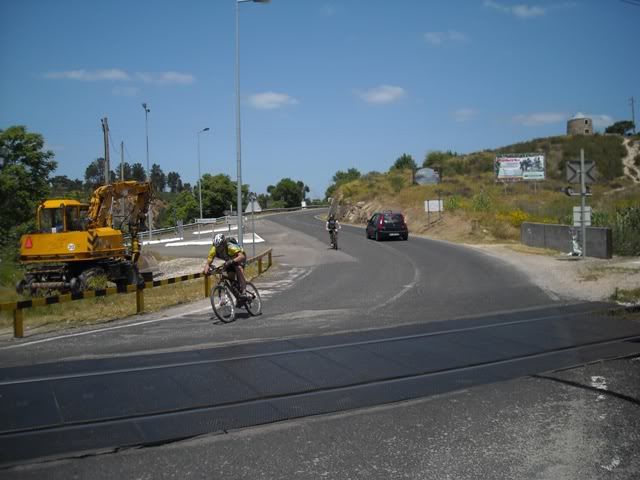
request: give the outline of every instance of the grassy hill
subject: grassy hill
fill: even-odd
[[[566,186],[564,168],[567,161],[579,158],[580,147],[585,149],[585,158],[595,160],[600,180],[592,186],[593,196],[586,201],[594,210],[592,221],[595,226],[607,226],[613,228],[615,253],[626,255],[640,255],[640,186],[623,175],[622,158],[628,154],[620,136],[590,136],[541,138],[495,149],[463,155],[455,155],[445,161],[442,182],[436,185],[411,185],[411,170],[391,170],[387,173],[369,173],[356,180],[338,186],[334,196],[341,203],[341,213],[345,221],[364,224],[373,212],[382,209],[402,210],[406,215],[410,230],[415,233],[425,233],[433,237],[469,243],[519,241],[521,223],[525,221],[548,223],[572,224],[572,207],[579,204],[579,197],[569,197],[560,190]],[[493,167],[496,154],[544,152],[547,164],[547,180],[534,183],[500,184],[495,182]],[[431,215],[431,224],[424,210],[424,200],[443,199],[445,212],[442,218]]]

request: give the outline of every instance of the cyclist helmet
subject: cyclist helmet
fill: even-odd
[[[335,217],[333,213],[330,213],[328,219],[332,220],[336,218]]]
[[[224,241],[226,240],[224,235],[222,234],[216,234],[213,239],[213,245],[217,247],[223,244]]]

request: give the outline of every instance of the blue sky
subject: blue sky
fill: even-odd
[[[617,120],[630,119],[629,97],[640,101],[640,63],[637,58],[640,7],[616,0],[511,2],[506,0],[429,1],[423,0],[273,0],[268,5],[247,2],[240,5],[243,182],[259,193],[285,176],[308,183],[313,197],[322,197],[335,171],[355,167],[362,172],[387,170],[398,156],[409,152],[420,164],[429,150],[449,149],[464,153],[565,132],[566,119],[580,111],[592,117],[597,130]],[[113,144],[126,143],[125,161],[146,163],[143,101],[149,104],[150,161],[194,184],[197,177],[197,132],[206,126],[212,130],[200,135],[202,173],[225,173],[236,178],[235,119],[235,0],[183,1],[22,0],[0,2],[0,39],[2,62],[0,81],[0,129],[20,123],[44,135],[59,164],[57,173],[81,179],[89,162],[104,154],[100,118],[108,117]],[[112,152],[112,161],[119,161],[119,152]]]

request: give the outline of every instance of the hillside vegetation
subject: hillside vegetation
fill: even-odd
[[[372,172],[332,186],[333,197],[341,204],[340,212],[345,220],[355,223],[365,223],[373,212],[382,209],[400,210],[404,212],[411,231],[454,241],[471,242],[517,241],[520,237],[520,225],[526,221],[548,223],[572,224],[572,207],[580,203],[579,197],[569,197],[561,191],[568,184],[564,181],[566,161],[579,159],[581,147],[585,149],[585,158],[595,160],[599,175],[598,182],[592,185],[592,195],[586,202],[593,208],[592,225],[612,227],[614,238],[614,252],[621,255],[640,255],[640,186],[624,176],[622,160],[628,153],[620,136],[571,136],[543,138],[504,147],[499,149],[460,155],[450,152],[433,152],[427,156],[423,165],[439,168],[442,173],[442,182],[436,185],[412,185],[412,169],[392,168],[386,173]],[[526,153],[539,152],[545,153],[547,176],[546,181],[509,184],[496,183],[493,170],[496,153]],[[436,213],[428,217],[424,209],[424,200],[443,199],[445,211],[441,218]]]

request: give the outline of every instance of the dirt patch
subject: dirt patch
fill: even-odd
[[[205,259],[191,258],[176,258],[169,260],[163,260],[159,262],[159,274],[154,276],[154,280],[158,280],[202,272],[205,261]]]
[[[551,296],[560,300],[607,301],[616,296],[617,290],[630,290],[637,289],[640,284],[640,257],[628,258],[598,259],[594,258],[578,259],[547,250],[528,247],[524,250],[521,246],[507,245],[468,245],[471,247],[506,261],[529,276],[531,280]]]

